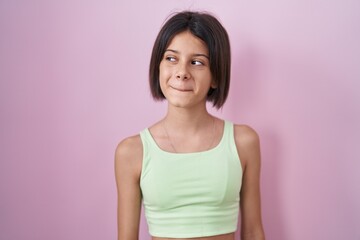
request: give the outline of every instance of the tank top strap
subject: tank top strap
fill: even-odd
[[[143,154],[148,151],[148,147],[149,141],[147,134],[147,129],[145,129],[140,132],[140,137],[142,142],[143,148]]]
[[[239,156],[236,145],[234,131],[234,125],[232,122],[225,120],[224,121],[224,142],[227,147],[228,145],[228,147],[235,158],[239,160]]]
[[[224,130],[223,136],[224,134],[224,139],[226,142],[226,144],[231,144],[232,140],[233,138],[234,140],[234,130],[233,123],[229,121],[225,120],[224,121],[224,128],[223,132]]]
[[[151,153],[152,145],[151,147],[152,141],[151,137],[148,127],[140,132],[140,137],[142,142],[143,148],[142,171],[141,169],[141,180],[145,176],[147,172],[148,166],[150,163],[151,156],[152,152]]]

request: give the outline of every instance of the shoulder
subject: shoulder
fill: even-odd
[[[246,164],[250,162],[251,161],[259,161],[260,159],[260,141],[258,133],[251,127],[247,125],[239,124],[234,124],[234,136],[236,144],[237,149],[241,160]]]
[[[234,135],[237,143],[241,144],[239,145],[250,147],[254,145],[259,143],[259,136],[255,130],[251,127],[247,125],[241,124],[234,124]]]
[[[135,136],[128,137],[124,139],[117,145],[115,153],[116,153],[116,156],[123,156],[130,157],[135,153],[142,152],[142,142],[140,136],[141,135],[133,135]]]
[[[120,168],[134,171],[139,172],[141,169],[143,150],[142,142],[139,134],[134,136],[128,137],[121,141],[117,146],[115,152],[115,163],[116,169]]]

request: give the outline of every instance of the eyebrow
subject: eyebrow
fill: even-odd
[[[193,54],[193,56],[199,56],[206,57],[208,59],[210,58],[205,54],[199,53],[195,53],[197,54]],[[166,49],[165,52],[169,51],[174,53],[179,54],[180,52],[176,50],[170,49]]]

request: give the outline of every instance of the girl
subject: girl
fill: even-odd
[[[201,240],[233,240],[237,225],[239,211],[241,207],[241,236],[243,240],[264,240],[264,234],[261,220],[259,183],[260,171],[260,151],[258,134],[247,125],[238,125],[215,117],[209,114],[206,108],[206,101],[211,102],[218,110],[225,102],[229,91],[230,71],[230,46],[227,32],[215,17],[206,13],[184,11],[173,15],[164,25],[157,36],[152,52],[149,75],[151,92],[155,100],[167,100],[168,106],[166,115],[161,120],[134,136],[125,139],[118,144],[115,156],[115,170],[118,194],[118,240],[138,240],[141,205],[143,201],[150,234],[154,240],[195,238]]]

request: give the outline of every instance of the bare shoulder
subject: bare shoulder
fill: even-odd
[[[142,153],[142,144],[141,140],[140,135],[133,135],[135,136],[128,137],[123,140],[117,145],[116,150],[116,156],[130,157],[134,157],[134,155],[136,155],[140,153]]]
[[[121,169],[126,170],[124,169],[130,170],[134,173],[136,173],[140,174],[142,161],[143,149],[142,142],[140,136],[141,135],[136,135],[123,139],[117,146],[115,152],[115,166],[116,171],[118,171],[120,167]]]
[[[250,162],[259,161],[260,161],[260,141],[258,133],[251,127],[247,125],[234,125],[234,130],[235,140],[239,155],[244,165],[245,165]]]
[[[250,147],[259,143],[259,136],[255,130],[251,127],[247,125],[234,125],[234,130],[235,138],[237,143],[243,146]]]

